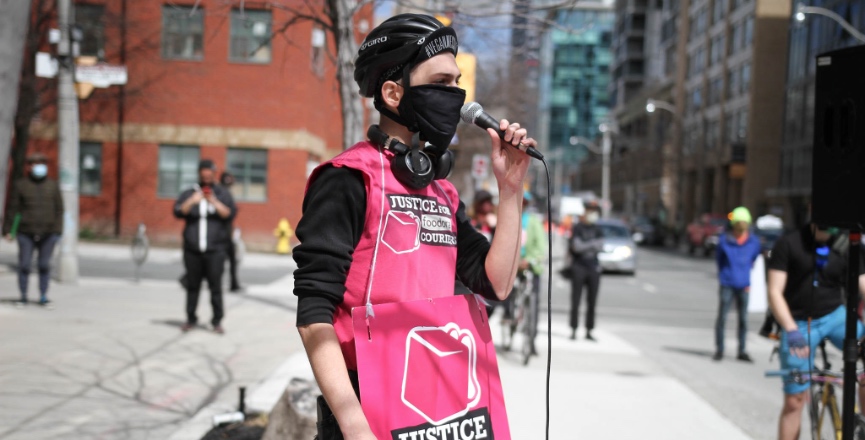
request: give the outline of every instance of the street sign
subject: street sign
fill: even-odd
[[[37,52],[35,58],[35,73],[37,77],[48,78],[53,78],[57,75],[59,67],[57,59],[53,58],[50,53],[44,52]]]
[[[119,85],[126,84],[127,80],[127,66],[111,65],[103,63],[91,66],[78,65],[75,69],[75,82],[91,84],[96,87],[104,88],[113,85]]]
[[[488,156],[481,154],[476,154],[473,156],[472,169],[472,177],[479,180],[484,179],[488,176],[488,166],[490,160]]]

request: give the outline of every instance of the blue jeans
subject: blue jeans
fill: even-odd
[[[19,245],[19,259],[18,264],[19,286],[22,301],[27,301],[28,280],[31,270],[34,250],[38,250],[38,264],[40,300],[46,300],[48,287],[50,276],[50,262],[54,247],[60,236],[56,234],[51,234],[44,236],[36,236],[22,233],[18,233],[16,237]]]
[[[805,338],[810,347],[810,359],[797,357],[790,353],[786,330],[781,332],[779,354],[781,369],[793,369],[801,371],[809,371],[809,366],[814,365],[815,349],[823,339],[829,339],[831,343],[839,349],[842,349],[846,331],[846,307],[840,305],[836,310],[820,318],[812,319],[810,329],[810,336],[808,332],[808,321],[795,320],[799,330]],[[783,388],[785,394],[797,394],[807,391],[810,383],[799,384],[786,377]],[[861,338],[865,329],[861,321],[857,321],[857,338]]]
[[[749,296],[749,292],[743,288],[739,289],[721,285],[719,295],[720,299],[719,308],[715,329],[716,345],[716,353],[724,353],[724,345],[726,318],[728,312],[735,299],[738,312],[738,354],[744,354],[746,341],[747,327],[747,317]]]

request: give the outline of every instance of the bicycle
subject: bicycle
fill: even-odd
[[[527,365],[534,352],[534,342],[536,334],[536,321],[538,314],[537,296],[532,294],[532,280],[535,275],[529,270],[520,270],[515,279],[511,297],[504,305],[506,309],[505,316],[511,316],[509,320],[503,319],[502,326],[503,346],[505,350],[509,351],[513,343],[514,336],[518,331],[522,336],[522,345],[520,349],[521,360],[523,365]]]
[[[820,352],[823,364],[822,368],[815,368],[809,371],[791,370],[770,370],[765,373],[766,377],[788,377],[797,384],[811,383],[812,397],[808,407],[809,418],[811,422],[811,432],[813,440],[842,440],[842,425],[841,408],[838,401],[839,394],[836,390],[836,386],[843,386],[843,372],[832,371],[825,347],[825,339],[817,347]],[[865,417],[859,411],[858,403],[855,410],[854,440],[865,440]],[[857,381],[860,385],[865,386],[865,371],[859,370],[857,374]],[[859,356],[864,359],[861,340],[859,346]],[[773,356],[780,349],[776,346],[773,352]]]

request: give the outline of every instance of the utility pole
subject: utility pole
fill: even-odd
[[[78,100],[74,87],[74,50],[72,36],[74,21],[74,13],[70,0],[57,0],[58,20],[61,37],[58,47],[59,70],[58,75],[58,127],[59,173],[60,187],[64,206],[63,227],[59,267],[59,278],[62,283],[76,284],[78,280],[78,260],[77,251],[79,208],[79,123]]]

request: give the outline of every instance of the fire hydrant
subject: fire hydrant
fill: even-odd
[[[278,227],[273,231],[278,240],[276,249],[278,254],[286,254],[290,253],[290,240],[294,233],[287,219],[283,218],[278,222]]]

